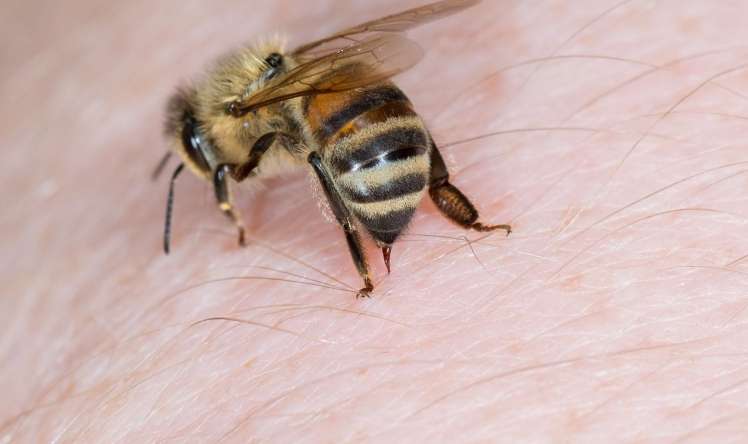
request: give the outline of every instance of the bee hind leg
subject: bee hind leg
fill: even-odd
[[[322,162],[321,158],[317,152],[311,152],[308,157],[308,161],[314,170],[321,184],[330,205],[332,211],[345,233],[350,253],[359,274],[364,282],[364,287],[358,291],[356,298],[369,297],[374,288],[369,275],[367,263],[358,233],[354,223],[354,219],[335,186],[331,175]]]
[[[219,166],[216,170],[213,177],[213,182],[215,195],[218,202],[219,208],[234,224],[238,231],[238,242],[240,246],[246,246],[245,235],[245,230],[244,225],[238,212],[236,211],[232,202],[228,186],[228,180],[227,176],[231,174],[232,166],[224,164]]]
[[[511,232],[511,226],[507,224],[491,225],[486,225],[478,221],[479,213],[467,197],[457,188],[449,182],[449,174],[443,159],[434,143],[432,141],[431,164],[431,169],[429,185],[429,193],[432,200],[443,215],[453,222],[465,228],[483,232],[498,230],[505,230],[508,236]]]

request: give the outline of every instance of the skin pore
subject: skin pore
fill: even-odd
[[[177,184],[171,256],[160,252],[167,177],[153,184],[148,175],[167,147],[161,133],[164,102],[178,84],[196,76],[215,57],[245,41],[277,31],[288,31],[290,47],[362,21],[421,4],[415,1],[335,2],[325,0],[94,3],[82,1],[38,5],[16,3],[0,20],[11,44],[2,54],[0,126],[3,137],[2,253],[0,442],[412,442],[418,440],[473,442],[742,442],[748,432],[748,298],[745,290],[748,272],[746,123],[748,100],[748,5],[743,2],[677,1],[492,1],[409,34],[429,51],[420,65],[396,79],[428,124],[451,170],[452,181],[472,199],[486,223],[512,223],[512,236],[466,232],[443,219],[425,199],[408,232],[392,249],[392,272],[388,277],[378,250],[368,243],[376,290],[369,301],[353,298],[360,282],[338,227],[324,220],[306,173],[268,181],[260,190],[233,186],[247,226],[249,247],[238,250],[233,229],[216,208],[209,185],[185,173]],[[489,133],[494,136],[460,144],[449,143]]]

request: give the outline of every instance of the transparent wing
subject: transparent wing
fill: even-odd
[[[304,62],[287,72],[270,81],[262,88],[229,104],[228,111],[237,117],[270,104],[298,97],[346,91],[383,81],[415,65],[423,57],[423,51],[416,43],[399,34],[380,34],[338,50]]]
[[[400,33],[421,25],[453,14],[477,4],[481,0],[443,0],[364,23],[342,31],[325,38],[300,46],[292,53],[300,63],[297,67],[271,81],[258,91],[230,103],[227,108],[230,113],[237,117],[271,104],[298,97],[346,91],[383,81],[414,66],[423,57],[423,52],[419,46]]]
[[[301,46],[295,49],[293,55],[301,56],[313,50],[334,51],[367,38],[367,34],[378,33],[400,33],[421,25],[456,13],[479,3],[482,0],[443,0],[364,23],[344,30],[330,36]]]

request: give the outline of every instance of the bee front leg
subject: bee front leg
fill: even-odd
[[[364,288],[359,290],[357,297],[369,297],[374,288],[369,275],[368,268],[359,235],[354,224],[352,215],[346,206],[335,185],[331,175],[322,163],[322,159],[317,152],[311,152],[308,157],[308,161],[312,166],[319,179],[332,210],[338,222],[345,231],[346,238],[352,258],[357,269],[364,282]]]
[[[436,146],[432,140],[431,164],[431,171],[429,185],[429,193],[432,200],[443,215],[453,222],[465,228],[486,232],[500,229],[506,231],[508,236],[511,232],[511,226],[507,224],[488,225],[478,222],[479,214],[468,198],[457,188],[449,182],[449,174],[443,159]]]
[[[255,169],[259,165],[260,161],[267,150],[277,141],[285,142],[286,146],[294,144],[290,136],[280,132],[271,132],[265,134],[257,139],[250,150],[247,161],[243,164],[238,166],[232,170],[232,177],[239,182],[248,177]]]
[[[231,174],[232,170],[232,166],[224,164],[218,166],[214,173],[213,182],[215,195],[219,205],[220,210],[234,223],[238,230],[238,242],[240,246],[245,246],[245,229],[240,216],[235,210],[231,198],[228,186],[228,180],[227,176]]]

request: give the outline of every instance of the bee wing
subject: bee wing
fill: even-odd
[[[323,46],[332,46],[326,51],[334,51],[359,41],[372,33],[401,33],[418,26],[453,14],[479,3],[481,0],[442,0],[408,10],[354,26],[322,39],[300,46],[294,50],[293,55],[301,56],[313,50],[323,50]]]
[[[271,80],[261,89],[228,104],[228,111],[235,116],[240,116],[265,106],[292,98],[345,91],[373,84],[387,79],[415,65],[423,55],[422,49],[414,42],[401,35],[395,34],[382,34],[373,36],[363,41],[304,62],[287,72]]]

